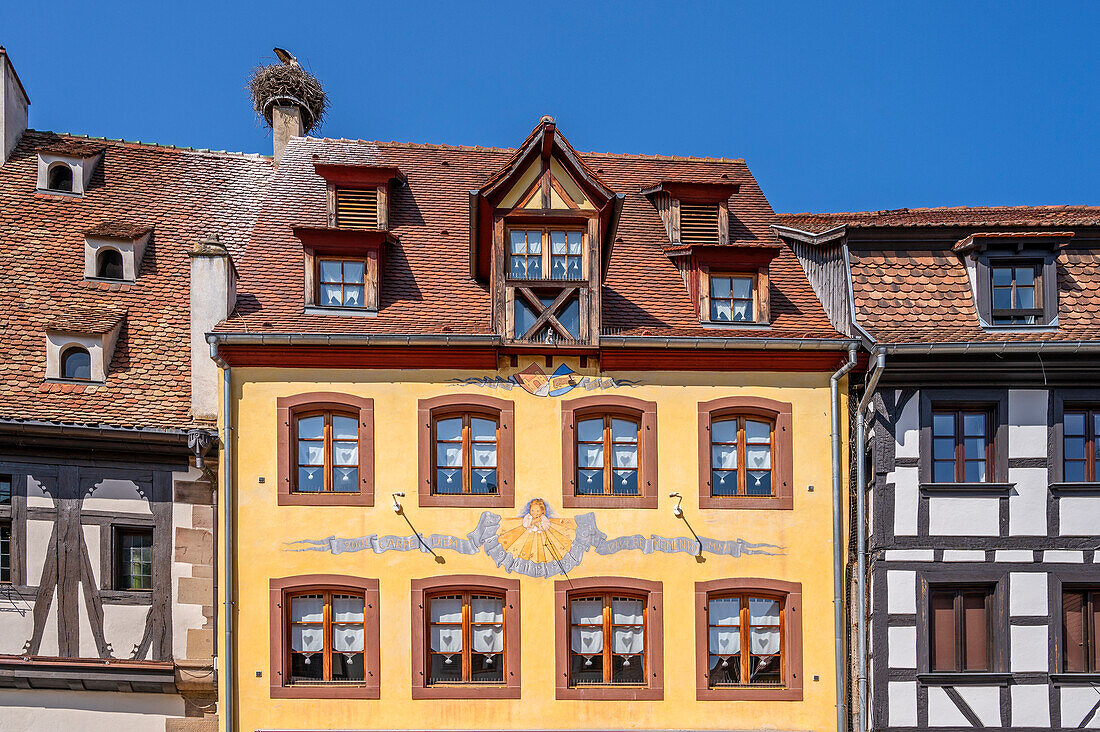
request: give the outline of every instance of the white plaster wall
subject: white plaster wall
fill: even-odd
[[[1048,616],[1047,574],[1041,572],[1012,572],[1009,578],[1009,613],[1013,616]]]
[[[15,78],[14,71],[6,60],[0,64],[0,73],[3,77],[2,89],[0,89],[0,128],[2,128],[3,138],[0,148],[0,164],[6,161],[27,127],[28,117],[28,102]]]
[[[1009,473],[1009,482],[1015,483],[1015,487],[1009,498],[1009,535],[1045,536],[1047,532],[1047,516],[1048,476],[1046,468],[1010,468]]]
[[[64,730],[70,732],[90,730],[116,730],[128,732],[164,732],[166,717],[179,717],[184,715],[184,703],[181,697],[172,694],[35,690],[4,689],[0,696],[0,732],[23,732],[27,730]]]
[[[950,536],[997,536],[999,532],[999,499],[995,497],[953,497],[936,496],[929,499],[929,533],[933,535]]]
[[[190,310],[192,414],[200,418],[217,418],[220,379],[217,364],[211,359],[209,346],[204,335],[232,311],[236,301],[236,286],[234,270],[229,256],[192,255],[190,266]]]
[[[91,571],[97,588],[103,587],[101,574],[102,570],[100,559],[101,554],[100,527],[95,525],[82,525],[82,531],[84,539],[91,565]]]
[[[1010,667],[1013,672],[1042,672],[1048,670],[1048,628],[1044,626],[1010,626]]]
[[[26,523],[27,548],[26,552],[28,585],[36,586],[40,584],[46,553],[51,539],[54,522],[50,521],[28,519]]]
[[[970,723],[955,704],[947,695],[943,688],[938,686],[930,686],[928,690],[928,726],[933,727],[971,727]]]
[[[1009,458],[1043,458],[1047,456],[1047,411],[1048,393],[1044,390],[1008,390]]]
[[[56,587],[51,598],[48,612],[43,631],[42,641],[37,655],[46,656],[60,656],[58,633],[58,612],[57,605],[58,603]],[[31,639],[31,635],[28,634],[24,641]]]
[[[133,241],[111,240],[85,238],[85,265],[84,278],[97,278],[97,260],[100,251],[104,249],[115,249],[121,254],[123,266],[123,279],[131,282],[135,281],[139,273],[149,235],[147,234]]]
[[[55,508],[55,503],[53,497],[45,491],[42,484],[32,476],[28,476],[27,483],[27,507],[36,507]]]
[[[151,607],[147,605],[104,605],[104,632],[105,640],[111,644],[115,656],[121,658],[129,658],[133,651],[134,646],[139,643],[144,633],[146,619]]]
[[[98,164],[102,158],[102,155],[87,159],[79,157],[55,155],[43,152],[38,152],[38,165],[37,188],[41,190],[48,190],[48,170],[55,162],[69,165],[73,172],[73,187],[72,194],[83,195]]]
[[[916,682],[888,682],[888,701],[889,705],[888,720],[882,720],[892,726],[902,727],[907,726],[916,726],[917,720]]]
[[[912,626],[897,626],[888,628],[888,664],[890,668],[916,668],[916,628]]]
[[[985,560],[985,550],[943,550],[943,562],[981,562]]]
[[[894,532],[896,536],[915,536],[917,532],[917,518],[919,499],[919,469],[914,467],[895,468],[887,477],[887,483],[894,483]]]
[[[83,600],[84,594],[83,583],[77,583],[76,597],[80,599],[77,603],[78,615],[78,630],[79,634],[78,653],[80,657],[91,658],[99,658],[99,653],[93,637],[91,623],[86,604]]]
[[[1045,685],[1010,685],[1012,721],[1013,726],[1022,727],[1030,726],[1041,727],[1050,725],[1049,702],[1049,687]]]
[[[887,612],[894,614],[912,614],[916,612],[916,571],[904,570],[888,570],[887,575]]]
[[[919,456],[919,408],[920,396],[918,391],[904,406],[897,416],[895,431],[895,457],[915,458]],[[896,390],[895,399],[900,398],[901,392]]]
[[[33,618],[32,614],[35,598],[34,594],[17,594],[11,587],[0,587],[0,654],[13,655],[21,653],[25,642],[32,637],[33,630]]]
[[[120,479],[104,479],[96,483],[90,495],[85,498],[82,505],[82,509],[87,511],[94,510],[145,514],[152,516],[151,503],[140,495],[137,484],[130,480]]]
[[[1060,496],[1058,500],[1059,522],[1059,533],[1064,536],[1087,536],[1100,534],[1100,497],[1092,496]]]
[[[886,550],[884,555],[885,561],[933,561],[934,557],[934,550],[930,549],[908,549],[904,550]]]
[[[1063,686],[1060,691],[1061,699],[1061,719],[1063,728],[1078,728],[1085,717],[1100,698],[1096,689],[1092,687]],[[1100,714],[1096,714],[1086,728],[1100,728]]]
[[[956,688],[960,695],[978,717],[984,726],[993,727],[1001,726],[999,696],[999,689],[995,687],[981,687],[957,686]]]
[[[1084,563],[1083,552],[1072,550],[1047,550],[1043,552],[1043,561],[1053,563]]]
[[[1030,550],[997,550],[995,553],[995,561],[1000,562],[1033,562],[1034,558],[1034,552]]]

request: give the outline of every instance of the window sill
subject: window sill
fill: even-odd
[[[656,509],[658,505],[658,497],[654,495],[622,496],[596,495],[585,495],[563,494],[562,508],[635,509]]]
[[[296,492],[284,493],[279,493],[277,497],[277,506],[353,506],[370,507],[374,505],[373,492],[364,491],[355,493],[337,493],[333,492],[301,493]]]
[[[514,508],[514,496],[510,494],[426,494],[420,496],[418,503],[420,507],[445,507],[468,508]]]
[[[380,699],[380,690],[378,685],[319,685],[304,685],[270,686],[270,698],[301,699]]]
[[[135,280],[123,278],[93,277],[86,276],[82,279],[86,282],[105,284],[134,284]]]
[[[1092,672],[1064,672],[1062,673],[1050,673],[1050,679],[1056,685],[1070,686],[1073,685],[1083,685],[1094,686],[1100,683],[1100,673]]]
[[[699,500],[699,509],[731,510],[735,509],[746,510],[793,510],[793,495],[773,496],[716,496],[701,494]]]
[[[705,687],[697,689],[696,697],[698,701],[803,701],[803,688],[777,687],[766,688],[762,687],[714,688]]]
[[[994,672],[927,672],[917,674],[917,680],[923,684],[930,686],[959,685],[1005,685],[1011,681],[1012,673]]]
[[[1091,494],[1100,493],[1100,482],[1058,482],[1049,484],[1050,491],[1055,494],[1068,493],[1076,493]]]
[[[378,311],[365,308],[337,307],[328,307],[311,305],[304,308],[304,315],[328,315],[340,317],[377,317]]]
[[[422,699],[517,699],[521,698],[519,686],[495,686],[457,685],[427,686],[413,686],[412,695],[413,700]]]
[[[660,701],[664,699],[663,688],[621,686],[617,687],[607,686],[591,686],[587,687],[557,687],[555,699],[560,700],[592,700],[623,701]]]
[[[971,495],[1008,495],[1015,487],[1015,483],[983,482],[970,482],[956,483],[920,483],[920,489],[922,493],[955,493]]]
[[[705,320],[701,322],[702,327],[710,329],[731,330],[766,330],[771,328],[770,323],[751,321],[738,322],[724,321],[713,321]]]
[[[70,198],[81,198],[83,194],[70,191],[66,191],[58,190],[38,188],[34,191],[38,194],[42,194],[50,196],[54,196]]]

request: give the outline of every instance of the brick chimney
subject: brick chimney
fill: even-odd
[[[216,420],[218,411],[219,377],[217,364],[211,359],[206,334],[233,312],[236,304],[237,273],[231,257],[225,246],[214,235],[196,243],[189,252],[190,260],[191,409],[193,418],[203,420]]]
[[[0,165],[6,162],[27,128],[29,99],[4,47],[0,46],[0,134],[2,138],[0,146]]]
[[[298,106],[288,105],[278,105],[271,108],[271,116],[274,145],[274,160],[277,165],[292,137],[302,137],[304,132],[302,116],[303,112]]]

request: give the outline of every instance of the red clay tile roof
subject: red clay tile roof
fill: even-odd
[[[235,315],[215,329],[220,332],[278,333],[491,334],[489,291],[469,275],[469,191],[479,189],[509,161],[515,150],[306,138],[290,142],[271,185],[245,255],[239,261],[239,299]],[[740,330],[704,330],[695,314],[682,277],[662,249],[669,239],[654,205],[640,193],[645,185],[661,179],[739,183],[741,191],[731,198],[730,243],[745,245],[781,243],[769,227],[776,220],[772,209],[743,161],[592,153],[578,153],[584,164],[625,200],[603,292],[603,332],[610,334],[736,338]],[[326,227],[326,182],[313,171],[314,158],[330,163],[399,167],[408,177],[407,185],[394,189],[390,226],[400,243],[386,250],[382,281],[382,307],[376,317],[363,318],[303,313],[303,261],[301,244],[291,233],[291,226]],[[772,328],[745,336],[838,338],[792,252],[785,245],[771,268]]]
[[[81,333],[92,335],[106,334],[115,329],[126,316],[126,312],[118,310],[93,308],[78,306],[69,306],[47,319],[45,330]]]
[[[81,139],[29,130],[0,172],[0,235],[7,264],[0,288],[0,418],[155,428],[182,428],[190,425],[189,247],[200,238],[215,233],[238,256],[248,239],[272,167],[270,160],[253,156],[199,152],[151,145],[108,141],[99,143],[106,153],[83,197],[54,197],[35,193],[38,148]],[[52,316],[71,312],[76,308],[128,312],[104,385],[45,384],[45,331]],[[84,233],[105,221],[135,219],[155,227],[135,284],[84,282]]]
[[[778,224],[815,234],[819,234],[840,225],[846,225],[851,228],[935,226],[939,227],[998,226],[1089,226],[1100,225],[1100,207],[1072,205],[1032,206],[907,208],[890,210],[830,213],[784,213],[776,215]]]
[[[96,156],[105,151],[105,144],[78,139],[58,137],[36,147],[37,151],[60,156],[89,158]]]
[[[85,237],[126,240],[133,241],[151,232],[153,228],[151,225],[119,220],[109,220],[101,223],[84,232]]]

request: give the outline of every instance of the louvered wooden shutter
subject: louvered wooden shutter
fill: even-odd
[[[680,203],[680,226],[681,242],[685,244],[717,244],[719,236],[718,218],[719,214],[717,204],[709,204],[703,205]]]
[[[378,223],[378,195],[376,189],[336,189],[336,225],[340,228],[363,229],[377,229]]]

